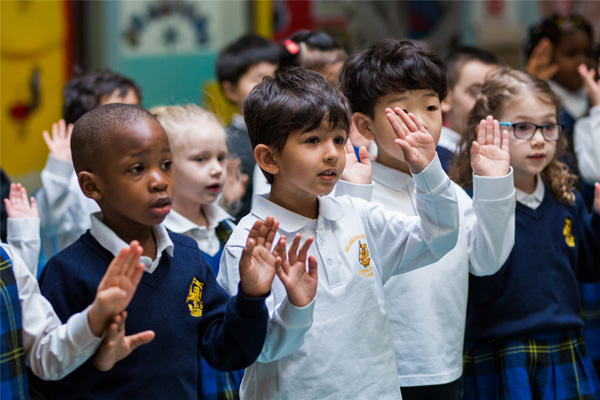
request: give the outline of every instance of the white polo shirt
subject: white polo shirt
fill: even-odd
[[[256,197],[252,212],[239,223],[225,248],[217,281],[232,295],[236,292],[239,280],[239,260],[250,229],[255,221],[271,215],[280,222],[277,237],[285,235],[290,245],[297,232],[305,239],[312,236],[315,240],[308,253],[317,259],[319,280],[315,301],[301,310],[289,304],[283,284],[276,277],[267,304],[271,315],[266,341],[259,359],[246,370],[240,396],[245,399],[341,399],[348,398],[381,399],[400,399],[389,320],[386,309],[383,285],[392,275],[409,271],[438,260],[455,246],[458,233],[458,209],[455,191],[436,158],[429,167],[415,176],[421,218],[407,216],[400,212],[385,211],[381,206],[348,196],[319,198],[319,217],[315,220],[308,219],[281,207],[260,196]]]

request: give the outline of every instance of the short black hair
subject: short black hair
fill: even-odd
[[[594,42],[593,28],[583,17],[577,14],[572,14],[568,16],[560,16],[555,14],[550,17],[543,20],[538,24],[534,26],[530,29],[525,49],[525,59],[528,60],[537,44],[544,38],[548,38],[554,47],[557,44],[565,33],[580,30],[586,33],[589,37],[592,43]]]
[[[342,129],[348,133],[350,128],[350,109],[347,99],[319,73],[301,67],[287,67],[276,72],[274,77],[264,77],[262,82],[254,87],[245,100],[243,108],[243,113],[253,149],[259,144],[271,146],[276,151],[281,151],[291,133],[297,131],[307,132],[316,129],[324,123],[328,123],[331,129]],[[273,176],[263,171],[268,181],[272,183]]]
[[[77,76],[67,82],[63,88],[63,117],[67,124],[75,122],[85,113],[98,106],[101,102],[103,97],[112,95],[117,90],[119,90],[119,95],[124,98],[127,94],[132,89],[141,103],[141,91],[138,85],[131,79],[109,70],[100,70]]]
[[[335,63],[339,61],[344,61],[347,57],[347,53],[340,43],[334,38],[325,32],[319,31],[302,30],[297,32],[288,39],[291,43],[285,41],[281,47],[280,68],[291,66],[299,66],[314,70],[318,70],[322,68],[326,65]]]
[[[110,147],[115,135],[138,122],[149,119],[156,121],[156,117],[141,106],[118,103],[112,103],[93,108],[78,119],[74,126],[70,142],[72,158],[76,173],[83,171],[89,171],[94,172],[97,166],[104,162],[106,156],[110,154]]]
[[[447,77],[448,87],[451,91],[458,81],[460,76],[460,72],[463,66],[469,62],[475,61],[489,65],[500,65],[500,61],[492,52],[473,46],[457,46],[449,52],[444,61],[445,61],[447,69]]]
[[[379,42],[367,49],[350,57],[343,66],[340,75],[340,88],[349,101],[353,112],[361,112],[373,118],[375,105],[380,98],[390,93],[417,90],[432,90],[438,94],[440,101],[446,97],[447,91],[446,68],[445,63],[431,50],[420,41],[387,39]]]
[[[219,82],[228,81],[236,85],[240,78],[253,66],[265,62],[278,65],[279,61],[279,47],[273,42],[260,36],[253,34],[248,34],[241,37],[223,49],[219,54],[216,60],[215,69]]]

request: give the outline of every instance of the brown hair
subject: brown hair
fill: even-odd
[[[527,92],[533,93],[542,101],[556,107],[557,113],[560,106],[560,101],[546,82],[528,73],[507,67],[500,67],[489,74],[485,82],[467,121],[467,129],[459,144],[460,151],[455,155],[452,169],[449,175],[456,183],[465,188],[472,187],[472,170],[470,162],[471,158],[471,143],[477,139],[477,124],[488,115],[496,116],[502,113],[505,107],[509,106],[512,99],[518,98]],[[577,177],[568,171],[568,167],[557,159],[563,154],[566,147],[566,136],[561,136],[553,159],[541,174],[543,182],[551,187],[552,194],[560,203],[574,204],[575,198],[573,191],[577,181]]]

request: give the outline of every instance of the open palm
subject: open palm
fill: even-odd
[[[480,176],[496,177],[508,174],[510,166],[510,157],[508,147],[508,130],[503,130],[501,134],[498,121],[489,116],[485,120],[481,120],[478,129],[477,141],[472,143],[471,154],[471,165],[474,173]]]
[[[419,173],[429,165],[435,156],[435,142],[432,136],[425,128],[417,117],[411,113],[408,114],[398,107],[393,110],[386,107],[386,116],[394,131],[397,137],[395,143],[400,146],[403,152],[405,160],[413,173]]]
[[[301,235],[297,234],[294,239],[286,257],[286,240],[284,236],[281,237],[277,246],[277,251],[281,259],[281,263],[278,263],[277,274],[280,279],[285,286],[289,301],[296,307],[304,307],[310,303],[314,298],[316,294],[318,280],[317,273],[317,264],[316,259],[312,256],[308,257],[308,272],[306,269],[307,253],[313,241],[312,237],[307,239],[298,251]]]

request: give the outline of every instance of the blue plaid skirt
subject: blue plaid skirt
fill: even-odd
[[[511,400],[588,400],[600,399],[600,385],[591,360],[587,357],[584,342],[579,333],[568,333],[563,337],[555,339],[545,340],[526,338],[514,338],[473,343],[467,342],[465,346],[462,391],[462,398],[488,400],[500,399]]]
[[[600,283],[588,284],[580,283],[580,293],[582,301],[582,319],[584,320],[585,324],[583,335],[585,342],[588,356],[596,362],[600,360]]]

